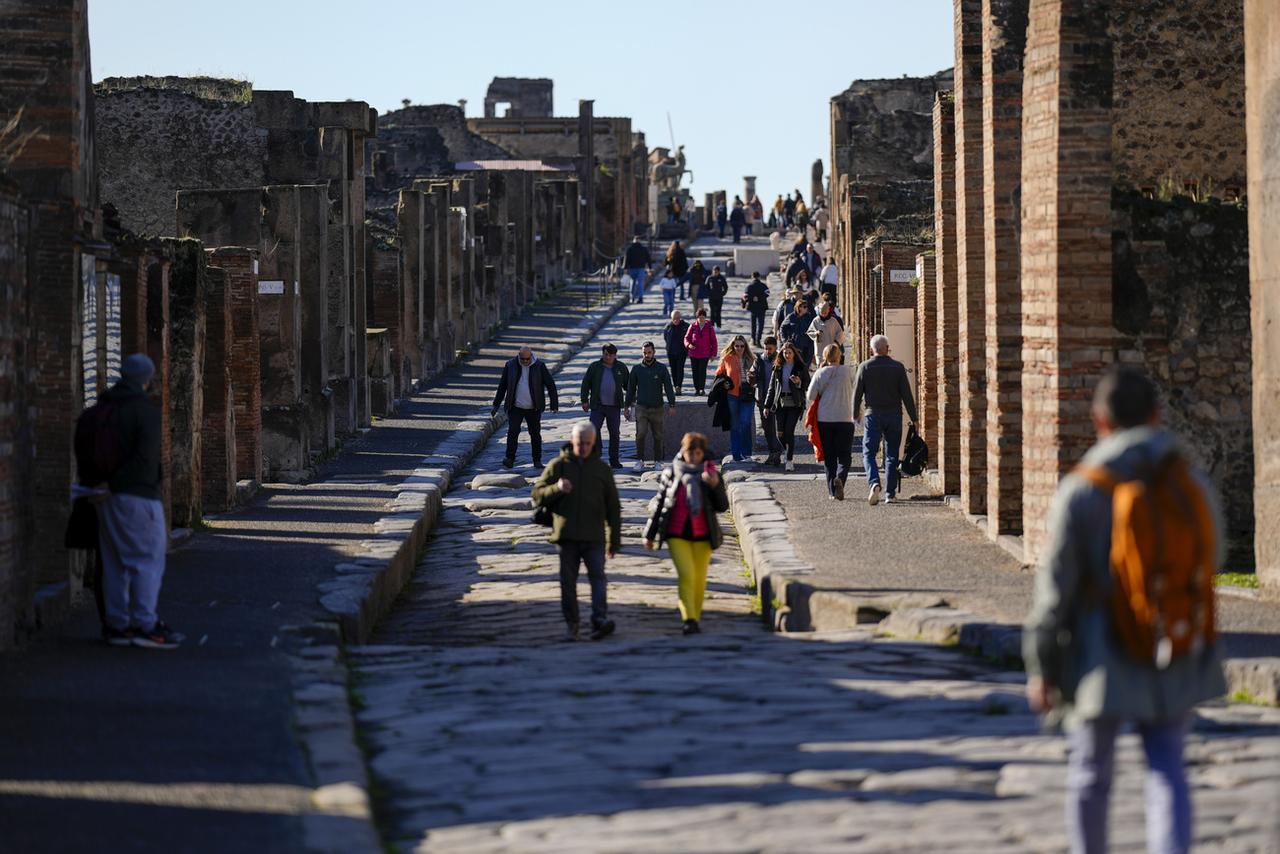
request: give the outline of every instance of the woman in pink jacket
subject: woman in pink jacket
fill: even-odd
[[[706,374],[709,360],[719,355],[715,326],[709,322],[706,309],[701,309],[697,311],[696,322],[689,327],[684,338],[684,344],[692,364],[692,376],[696,395],[701,396],[705,394]]]

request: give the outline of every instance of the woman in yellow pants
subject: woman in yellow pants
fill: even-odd
[[[657,549],[661,541],[666,541],[678,574],[679,607],[685,635],[698,633],[709,565],[713,551],[724,541],[716,515],[729,507],[724,484],[713,462],[707,459],[708,441],[706,435],[691,432],[684,435],[680,452],[660,474],[657,492],[650,504],[650,517],[645,530],[646,548]]]

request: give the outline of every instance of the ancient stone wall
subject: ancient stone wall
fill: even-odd
[[[231,372],[229,358],[232,348],[232,315],[229,289],[224,269],[207,265],[204,291],[205,310],[204,360],[201,378],[203,387],[201,445],[201,463],[202,513],[221,513],[234,505],[236,493],[236,460],[234,406],[233,399],[236,380]]]
[[[263,479],[261,433],[262,411],[258,305],[258,249],[249,247],[220,247],[210,251],[210,262],[222,269],[225,278],[231,315],[229,335],[229,352],[227,360],[233,387],[232,404],[235,444],[235,461],[234,476],[236,480],[259,480]]]
[[[955,224],[955,161],[954,98],[951,92],[939,92],[934,106],[935,148],[935,252],[937,299],[937,392],[939,416],[937,430],[931,437],[939,479],[938,485],[945,494],[958,494],[960,488],[959,327]]]
[[[553,116],[553,80],[546,78],[528,78],[494,77],[487,90],[484,101],[484,117],[489,118],[497,118],[497,105],[505,103],[507,107],[503,117],[510,118],[532,118]]]
[[[177,527],[193,527],[202,517],[203,484],[202,480],[203,462],[202,448],[204,391],[203,376],[206,335],[206,261],[202,244],[193,239],[174,239],[169,241],[174,259],[169,280],[170,351],[169,366],[170,453],[167,458],[171,474],[172,524]]]
[[[1140,365],[1161,386],[1165,421],[1215,481],[1226,516],[1230,566],[1240,569],[1253,564],[1253,431],[1249,403],[1252,393],[1248,232],[1246,211],[1234,205],[1197,204],[1184,197],[1166,203],[1118,192],[1113,203],[1112,308],[1118,361]]]

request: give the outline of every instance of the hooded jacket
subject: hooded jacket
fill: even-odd
[[[1064,704],[1061,711],[1070,723],[1104,717],[1143,721],[1170,721],[1187,713],[1195,704],[1224,695],[1226,687],[1217,643],[1173,660],[1164,671],[1132,660],[1114,637],[1109,597],[1112,589],[1110,562],[1112,515],[1111,496],[1073,472],[1062,480],[1049,511],[1049,542],[1036,574],[1034,602],[1023,632],[1023,655],[1028,675],[1041,676],[1061,690]],[[1118,479],[1132,479],[1152,470],[1169,455],[1182,452],[1173,433],[1157,427],[1140,427],[1116,432],[1096,444],[1084,457],[1083,464],[1104,467]],[[1193,474],[1205,492],[1213,514],[1219,548],[1214,563],[1220,566],[1224,556],[1221,515],[1217,494],[1203,472],[1193,468]]]
[[[529,383],[534,411],[543,412],[546,408],[546,397],[549,390],[551,401],[551,411],[558,410],[558,392],[553,378],[547,366],[535,356],[526,370],[530,371]],[[501,407],[509,412],[516,406],[517,388],[523,367],[516,356],[507,362],[499,382],[492,406],[495,410]]]
[[[600,442],[598,437],[592,452],[585,461],[574,454],[571,442],[563,445],[559,455],[547,465],[531,491],[534,506],[550,505],[553,511],[553,525],[549,540],[552,544],[564,541],[589,542],[605,542],[607,529],[608,552],[620,551],[622,538],[620,501],[612,470],[600,455]],[[569,493],[562,492],[558,484],[562,477],[568,479],[573,488]]]
[[[122,379],[102,395],[101,403],[113,405],[112,423],[119,439],[123,456],[121,464],[107,480],[111,493],[131,495],[161,501],[161,440],[162,426],[161,411],[142,388]]]

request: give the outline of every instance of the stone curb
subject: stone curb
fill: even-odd
[[[361,554],[335,566],[335,577],[318,585],[322,606],[337,620],[344,643],[366,643],[375,625],[390,609],[412,573],[429,534],[434,527],[454,478],[465,468],[507,418],[504,412],[496,416],[466,421],[403,481],[395,498],[388,505],[388,513],[375,522],[375,539],[363,541]],[[590,314],[561,341],[563,349],[554,360],[546,363],[554,375],[629,301],[623,293]]]
[[[972,613],[949,607],[944,599],[926,594],[863,595],[820,588],[814,566],[799,560],[786,525],[786,512],[765,481],[748,478],[744,471],[725,474],[732,515],[738,531],[742,552],[755,579],[766,623],[778,631],[844,630],[860,624],[877,623],[880,634],[956,647],[1009,667],[1022,669],[1021,626],[988,621]],[[1280,658],[1226,659],[1228,693],[1269,705],[1280,705]]]

